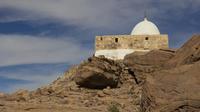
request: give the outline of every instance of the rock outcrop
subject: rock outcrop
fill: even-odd
[[[189,40],[188,41],[188,42],[183,45],[180,49],[178,49],[175,56],[167,62],[165,64],[166,67],[171,68],[186,64],[192,64],[198,61],[200,61],[200,37],[199,35],[195,35]]]
[[[124,57],[126,58],[123,60],[124,64],[128,67],[130,73],[136,78],[138,83],[143,83],[145,81],[146,75],[147,75],[153,72],[162,68],[164,63],[171,59],[175,54],[175,50],[169,49],[162,49],[158,50],[154,50],[146,53],[142,52],[135,52]]]
[[[191,112],[199,112],[200,110],[200,82],[199,84],[200,76],[200,62],[199,62],[192,65],[185,65],[172,69],[168,70],[164,70],[157,72],[153,73],[153,75],[151,75],[147,76],[146,82],[144,87],[143,88],[142,102],[143,112],[180,112],[184,111]]]
[[[125,56],[124,63],[128,66],[134,68],[137,66],[144,66],[159,67],[173,57],[174,57],[175,53],[175,50],[169,49],[161,49],[157,50],[152,50],[152,51],[145,53],[147,52],[140,53],[142,52],[135,52]]]
[[[147,76],[145,85],[143,86],[142,103],[141,108],[142,106],[142,112],[200,112],[200,82],[199,84],[200,76],[200,48],[199,50],[200,42],[200,36],[194,36],[176,52],[175,56],[165,63],[165,67],[161,70],[155,72],[148,75]]]
[[[100,89],[108,87],[108,86],[114,88],[112,87],[117,87],[117,86],[119,82],[119,77],[122,71],[122,69],[118,63],[112,60],[107,59],[102,57],[103,58],[91,57],[93,58],[89,58],[87,62],[85,62],[79,66],[79,68],[75,76],[75,82],[82,87],[84,87],[96,89]]]

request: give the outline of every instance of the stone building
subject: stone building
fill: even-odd
[[[168,48],[168,35],[166,34],[160,34],[160,32],[157,26],[146,18],[143,19],[145,20],[141,22],[136,25],[133,29],[131,33],[131,35],[116,35],[100,36],[96,36],[95,43],[95,56],[99,56],[103,55],[107,58],[115,60],[123,59],[125,55],[132,53],[136,51],[145,52],[156,49],[163,49]]]

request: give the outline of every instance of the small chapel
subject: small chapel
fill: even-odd
[[[95,56],[102,56],[102,55],[109,59],[115,60],[119,60],[124,59],[124,58],[126,55],[137,51],[142,52],[148,52],[152,50],[159,49],[164,49],[168,48],[168,35],[166,34],[160,34],[160,32],[158,28],[154,23],[150,21],[145,17],[144,20],[135,25],[130,35],[110,35],[100,36],[96,36],[95,43]]]

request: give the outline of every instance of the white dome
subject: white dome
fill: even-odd
[[[160,32],[158,28],[155,24],[150,21],[147,20],[147,18],[145,18],[144,21],[141,22],[137,24],[134,28],[131,33],[131,35],[160,35]]]

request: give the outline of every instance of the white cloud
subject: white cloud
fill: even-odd
[[[81,43],[78,41],[73,40],[69,39],[65,39],[45,37],[36,36],[22,35],[0,35],[0,68],[6,66],[7,66],[5,70],[4,67],[0,72],[0,76],[10,79],[20,80],[29,82],[30,80],[30,83],[21,83],[19,82],[14,84],[13,85],[11,81],[7,86],[10,86],[6,90],[6,92],[13,92],[21,88],[31,90],[35,89],[41,86],[43,86],[51,82],[63,74],[63,68],[67,68],[68,67],[64,64],[59,64],[52,67],[53,66],[41,66],[43,65],[32,66],[22,65],[24,64],[40,64],[49,63],[50,65],[54,63],[63,63],[72,64],[77,63],[88,57],[92,55],[92,50],[87,48],[82,47]],[[14,65],[21,65],[23,66],[21,68],[17,67],[17,70]]]
[[[0,1],[0,7],[3,7],[17,9],[18,11],[24,13],[24,15],[23,16],[20,12],[20,18],[21,17],[32,19],[44,19],[49,18],[47,19],[60,22],[67,24],[81,25],[85,27],[113,27],[113,28],[118,26],[119,27],[123,24],[127,24],[131,22],[136,20],[142,16],[143,17],[144,8],[140,6],[143,5],[143,2],[134,0],[125,0],[127,1],[121,0],[68,0],[16,0],[2,0],[4,1]]]
[[[91,49],[83,48],[80,43],[69,39],[61,39],[42,37],[38,37],[23,35],[0,35],[0,66],[16,65],[20,64],[41,63],[62,63],[64,62],[71,63],[69,64],[78,62],[84,58],[89,57],[91,53]]]
[[[61,22],[67,24],[81,25],[85,27],[104,27],[108,28],[110,27],[115,28],[135,22],[144,15],[144,10],[147,9],[151,14],[151,16],[157,16],[162,13],[164,17],[169,10],[173,10],[178,13],[183,9],[189,8],[192,10],[199,10],[200,3],[199,0],[164,0],[160,1],[150,0],[0,0],[0,7],[8,8],[12,8],[18,10],[19,14],[18,16],[26,18],[33,20],[38,19],[42,19],[47,20],[45,19]],[[15,18],[19,19],[19,17]]]
[[[63,75],[63,73],[60,73],[52,70],[51,73],[45,73],[47,74],[41,73],[40,72],[40,71],[34,73],[30,70],[28,71],[31,73],[26,74],[28,73],[19,72],[15,73],[15,71],[4,73],[6,74],[0,74],[0,76],[3,76],[9,79],[12,79],[19,80],[19,82],[17,83],[12,84],[12,83],[11,81],[8,85],[7,83],[8,88],[5,89],[7,90],[3,92],[13,92],[17,90],[22,89],[33,90],[38,88],[42,86],[47,86],[45,85],[49,84],[58,78],[58,77]],[[20,83],[20,79],[21,80],[23,81],[23,80],[27,82],[28,83]],[[42,67],[41,69],[43,69]],[[48,69],[47,67],[46,69]]]
[[[22,18],[16,16],[10,17],[12,16],[5,16],[7,17],[3,17],[0,19],[0,23],[6,23],[20,21],[26,21],[27,19],[22,17]]]

